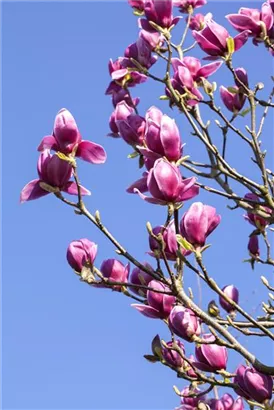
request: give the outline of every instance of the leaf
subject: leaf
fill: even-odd
[[[176,237],[178,244],[184,248],[186,250],[193,251],[194,249],[192,245],[193,244],[191,244],[184,238],[180,235],[176,235]]]
[[[239,113],[240,116],[245,117],[251,110],[252,109],[248,108]]]

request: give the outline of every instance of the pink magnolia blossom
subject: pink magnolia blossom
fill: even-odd
[[[146,317],[153,318],[167,319],[175,303],[176,299],[175,297],[169,294],[171,290],[167,286],[160,282],[155,280],[153,280],[149,283],[149,287],[155,290],[147,290],[147,299],[148,305],[132,304],[131,306],[135,308]],[[167,292],[167,294],[163,293],[159,293],[155,292],[158,290],[162,292]]]
[[[107,95],[111,95],[117,92],[117,88],[123,87],[125,85],[128,87],[134,87],[135,85],[143,83],[147,80],[147,76],[139,72],[137,68],[132,63],[129,58],[123,57],[119,57],[117,60],[113,61],[110,58],[109,65],[109,72],[111,76],[112,80],[107,88],[105,92]]]
[[[175,368],[180,368],[184,365],[184,361],[180,354],[177,351],[169,349],[163,346],[162,350],[162,354],[165,361],[171,366]],[[178,340],[174,341],[181,350],[184,355],[185,353],[185,349],[183,343]],[[172,341],[166,343],[167,347],[172,347],[173,343]]]
[[[178,336],[182,338],[187,341],[192,341],[194,336],[199,336],[201,332],[200,320],[197,317],[192,310],[189,309],[182,306],[175,306],[170,313],[169,318],[169,325],[171,330]]]
[[[39,178],[31,181],[22,189],[20,196],[20,201],[21,203],[39,198],[49,194],[49,193],[62,191],[72,195],[78,195],[78,191],[75,182],[70,181],[72,174],[72,166],[66,161],[59,158],[56,154],[52,155],[49,150],[44,150],[40,155],[38,160],[37,169]],[[90,192],[85,188],[81,186],[81,191],[82,195],[90,195]],[[42,185],[45,184],[49,186],[51,190],[46,190],[46,187]]]
[[[226,17],[233,27],[240,32],[244,31],[249,30],[249,35],[259,40],[262,33],[263,35],[262,26],[264,26],[265,32],[269,32],[272,28],[274,23],[274,17],[272,9],[269,3],[266,2],[262,4],[261,10],[257,9],[245,8],[244,7],[240,8],[237,14],[230,14],[226,16]]]
[[[147,21],[149,22],[151,21],[157,25],[163,28],[169,28],[173,25],[177,24],[180,18],[181,17],[173,17],[172,13],[173,9],[173,0],[146,0],[145,3],[144,11]]]
[[[193,31],[192,34],[202,50],[212,57],[225,57],[229,53],[227,40],[231,38],[227,30],[222,26],[212,20],[207,22],[203,30],[199,31]],[[249,32],[248,30],[245,30],[234,38],[234,47],[235,51],[239,50],[246,42],[248,40]]]
[[[181,220],[180,225],[181,235],[189,242],[195,247],[201,247],[205,245],[206,239],[216,228],[219,224],[221,220],[221,216],[216,214],[216,208],[206,205],[205,205],[200,202],[197,202],[192,204],[188,211],[184,214]]]
[[[107,259],[102,262],[100,269],[100,271],[104,277],[105,278],[112,282],[119,282],[126,283],[128,280],[130,266],[128,263],[126,266],[122,264],[119,260],[113,259]],[[120,291],[122,286],[118,285],[113,287],[113,289]]]
[[[152,231],[154,235],[162,234],[162,236],[165,246],[165,255],[168,260],[175,261],[177,256],[178,246],[176,235],[174,220],[172,220],[165,229],[163,226],[156,226]],[[161,252],[160,246],[156,239],[149,235],[149,243],[151,251],[149,254],[152,256],[157,256],[162,260],[163,256]],[[192,252],[182,249],[181,251],[185,257]]]
[[[161,158],[155,161],[155,165],[149,172],[147,179],[147,186],[152,197],[148,197],[144,195],[136,188],[133,190],[143,199],[148,202],[153,204],[166,205],[170,203],[179,203],[195,197],[199,192],[199,188],[196,184],[196,177],[188,178],[183,180],[178,167]]]
[[[106,154],[104,148],[100,145],[90,141],[82,140],[82,138],[74,118],[68,110],[64,108],[59,111],[55,119],[52,135],[47,136],[43,138],[38,148],[38,151],[42,151],[48,149],[61,152],[68,155],[79,157],[88,162],[95,164],[103,164],[106,160]]]
[[[145,11],[144,10],[145,2],[147,0],[128,0],[129,5],[133,8],[141,12]]]
[[[262,217],[254,213],[249,211],[244,217],[250,224],[256,227],[261,230],[268,226],[268,222]],[[254,201],[254,205],[258,204],[259,205],[260,204],[260,200],[258,196],[257,195],[252,193],[245,194],[245,198],[249,199],[253,201]],[[264,211],[270,215],[272,214],[272,213],[271,209],[265,206],[263,206]]]
[[[125,57],[130,59],[132,58],[142,65],[144,67],[148,69],[154,64],[155,64],[158,58],[157,56],[151,54],[151,48],[149,42],[145,40],[141,35],[136,42],[128,46],[124,54]],[[134,68],[134,62],[133,64],[132,62],[133,66]]]
[[[248,249],[251,257],[252,257],[256,258],[260,256],[259,242],[258,237],[257,235],[252,235],[249,239],[248,245]]]
[[[139,285],[148,286],[148,285],[152,280],[153,279],[151,275],[150,275],[146,272],[142,271],[140,268],[136,267],[132,270],[129,282],[135,285]],[[140,288],[133,286],[135,287],[130,287],[130,290],[134,293],[135,293],[144,297],[146,296],[146,289],[145,289],[141,287]],[[153,271],[152,267],[147,263],[144,263],[144,267],[145,266],[152,271]]]
[[[236,303],[238,304],[239,300],[239,292],[237,288],[233,285],[226,285],[222,290],[227,297],[228,297]],[[235,310],[234,307],[221,296],[220,295],[219,300],[220,304],[226,312],[230,313],[234,311]]]
[[[206,394],[202,395],[201,396],[202,391],[198,388],[194,388],[186,387],[181,391],[182,396],[181,398],[181,402],[182,406],[178,408],[180,409],[189,410],[193,410],[198,408],[199,401],[200,402],[204,402],[206,399]],[[190,395],[197,393],[198,397],[191,397]]]
[[[75,271],[80,272],[82,271],[83,267],[92,267],[97,254],[97,245],[89,240],[84,238],[85,239],[76,240],[71,242],[67,250],[67,260],[69,264]]]
[[[219,399],[211,399],[206,401],[206,403],[210,408],[212,410],[244,410],[244,403],[242,398],[238,397],[234,400],[232,396],[231,395],[226,393]]]
[[[272,398],[273,379],[270,375],[266,375],[257,371],[253,368],[241,365],[237,369],[233,382],[239,386],[234,389],[236,393],[245,398],[257,401],[258,403],[262,403]]]
[[[202,30],[207,22],[207,21],[212,20],[213,17],[211,13],[207,13],[206,15],[199,13],[192,16],[191,16],[190,20],[190,24],[189,26],[191,30],[195,30],[198,31]],[[188,20],[188,17],[187,18]]]
[[[219,370],[225,370],[227,362],[228,356],[226,347],[215,344],[205,344],[201,343],[201,344],[196,345],[195,352],[196,360],[194,363],[195,367],[202,371],[211,372],[215,372]],[[201,338],[206,342],[214,342],[215,338],[212,334],[206,334]]]
[[[170,161],[176,161],[180,159],[182,154],[182,145],[179,131],[175,121],[166,115],[164,115],[157,107],[151,106],[147,112],[145,117],[146,123],[145,136],[144,136],[146,148],[141,147],[139,148],[142,154],[154,161],[161,157],[166,157]]]

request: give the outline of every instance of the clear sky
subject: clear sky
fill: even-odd
[[[100,210],[102,220],[124,246],[141,260],[154,261],[146,254],[148,247],[145,224],[149,220],[153,226],[165,221],[165,208],[144,203],[139,197],[125,193],[126,187],[140,176],[136,161],[126,159],[131,149],[120,141],[107,138],[109,116],[112,110],[111,101],[104,93],[109,81],[107,66],[108,59],[122,55],[125,47],[137,39],[136,20],[126,2],[3,2],[3,238],[3,409],[172,409],[180,403],[171,386],[186,386],[170,370],[160,365],[147,363],[142,356],[150,351],[150,342],[157,333],[167,340],[169,336],[161,321],[147,319],[130,307],[130,300],[108,290],[96,290],[79,281],[66,263],[66,248],[71,240],[86,237],[99,244],[98,267],[103,259],[115,256],[113,247],[88,222],[51,196],[19,206],[20,189],[30,180],[36,178],[37,147],[42,137],[51,133],[54,118],[59,109],[66,107],[73,113],[84,139],[89,139],[104,145],[108,155],[107,164],[99,166],[81,163],[79,167],[82,183],[93,192],[86,202],[91,211]],[[242,260],[247,257],[247,238],[252,229],[243,219],[241,210],[229,211],[226,207],[227,201],[201,192],[199,200],[215,206],[223,217],[221,225],[210,238],[211,247],[206,253],[206,262],[211,273],[221,286],[232,283],[240,288],[242,306],[260,315],[259,300],[268,297],[259,279],[261,274],[267,275],[267,269],[258,266],[253,272]],[[133,90],[133,95],[141,97],[140,110],[143,114],[153,103],[177,120],[185,147],[185,154],[196,153],[198,159],[204,157],[183,117],[169,109],[167,103],[157,99],[164,93],[160,85],[149,82]],[[272,73],[272,59],[263,47],[256,49],[250,42],[235,58],[235,66],[243,66],[248,69],[251,85],[264,80],[269,89],[269,78]],[[234,165],[249,175],[254,175],[247,160],[248,156],[235,136],[231,135],[230,141],[233,145],[228,154]],[[216,20],[225,24],[223,16],[229,12],[236,12],[241,5],[237,2],[212,2],[202,12],[212,11]],[[273,363],[273,352],[270,344],[252,340],[246,342],[249,349],[257,353],[260,359]],[[263,138],[269,153],[268,165],[273,165],[273,120],[269,118]],[[223,67],[214,77],[218,84],[233,85],[229,76]],[[196,293],[196,282],[189,271],[187,282]],[[203,306],[213,297],[208,291],[203,291]],[[236,362],[232,355],[229,369],[234,370]],[[193,346],[186,344],[188,354],[193,353]],[[183,20],[176,29],[178,33],[182,30]],[[218,140],[218,128],[213,128],[214,134]]]

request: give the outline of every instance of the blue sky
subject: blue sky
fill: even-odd
[[[111,102],[104,92],[109,80],[107,65],[109,59],[122,55],[127,45],[135,41],[138,33],[136,20],[126,2],[36,2],[4,2],[2,7],[3,29],[3,244],[3,409],[171,409],[180,403],[171,387],[175,384],[181,388],[185,385],[171,371],[157,364],[153,365],[145,361],[142,356],[150,351],[150,342],[157,333],[166,340],[169,336],[161,321],[146,319],[130,307],[130,300],[108,290],[95,290],[80,282],[66,263],[66,248],[71,240],[86,237],[99,244],[98,267],[103,259],[115,256],[113,247],[88,222],[51,196],[19,206],[20,189],[30,180],[36,178],[37,147],[42,137],[51,132],[54,118],[60,108],[66,107],[73,113],[84,139],[89,139],[104,145],[108,155],[106,165],[97,166],[81,163],[79,167],[82,183],[93,192],[86,202],[91,211],[100,210],[102,220],[113,234],[140,260],[154,261],[146,254],[148,247],[145,224],[149,220],[153,226],[164,223],[166,209],[144,203],[140,198],[125,192],[126,187],[140,175],[136,162],[126,158],[131,149],[120,141],[104,137],[108,132],[108,119],[112,109]],[[206,262],[211,273],[222,286],[233,283],[239,287],[243,306],[260,315],[259,301],[268,296],[259,280],[260,274],[269,275],[270,271],[260,266],[253,271],[241,261],[247,256],[246,246],[248,234],[253,230],[243,219],[241,210],[228,211],[226,201],[202,192],[199,200],[215,206],[224,219],[210,239],[212,246],[206,253]],[[140,110],[143,114],[153,103],[177,120],[185,146],[185,154],[196,153],[196,159],[204,158],[201,148],[190,134],[189,127],[182,117],[169,109],[167,103],[157,99],[164,93],[160,85],[149,82],[133,90],[133,95],[141,97]],[[235,56],[235,66],[243,66],[248,69],[251,85],[263,80],[269,88],[269,78],[272,73],[272,59],[263,47],[256,49],[250,43]],[[254,175],[246,152],[235,136],[231,135],[230,160],[248,175]],[[241,4],[212,2],[203,11],[212,11],[216,20],[225,24],[223,16],[229,12],[236,12]],[[254,339],[246,341],[246,345],[264,361],[273,362],[273,354],[270,343],[259,343]],[[272,165],[273,122],[269,117],[263,138],[269,153],[268,165]],[[214,77],[218,84],[232,85],[231,79],[223,67]],[[206,289],[202,294],[205,307],[212,296]],[[189,272],[188,283],[196,292],[196,281]],[[236,359],[231,355],[231,370],[235,369]],[[187,345],[187,351],[192,354],[193,346]],[[214,133],[218,136],[218,129],[213,127]]]

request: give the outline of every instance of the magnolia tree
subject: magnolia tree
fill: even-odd
[[[229,282],[224,288],[220,287],[206,266],[204,255],[208,248],[207,237],[220,225],[221,217],[214,207],[201,202],[203,190],[230,201],[230,209],[242,208],[251,227],[248,245],[251,268],[257,264],[273,266],[269,233],[274,222],[274,172],[266,167],[266,152],[261,140],[266,117],[273,107],[274,87],[265,94],[263,83],[250,84],[246,69],[234,66],[234,56],[251,40],[255,46],[265,47],[265,52],[274,55],[274,0],[263,3],[260,9],[243,8],[226,16],[231,26],[231,32],[239,32],[234,36],[214,20],[211,13],[204,15],[196,12],[207,0],[129,0],[140,30],[138,40],[126,48],[123,56],[109,62],[110,83],[105,93],[111,96],[114,109],[109,121],[112,137],[121,139],[135,151],[128,157],[139,159],[139,168],[145,169],[142,174],[137,170],[136,182],[126,189],[129,194],[136,194],[136,199],[148,202],[150,207],[162,206],[166,211],[166,218],[155,227],[147,223],[150,253],[155,263],[141,262],[128,252],[102,222],[99,211],[92,214],[85,205],[84,196],[90,192],[81,185],[77,169],[78,158],[93,164],[103,164],[107,157],[102,146],[83,139],[72,115],[68,110],[62,109],[57,113],[52,134],[44,137],[39,145],[38,178],[28,183],[21,192],[21,203],[51,194],[96,226],[109,240],[123,260],[105,259],[100,267],[96,264],[97,246],[90,237],[72,241],[67,248],[67,261],[79,278],[94,288],[108,288],[134,300],[132,306],[149,320],[158,319],[166,325],[170,334],[170,340],[162,340],[158,335],[153,339],[150,354],[144,355],[149,362],[158,362],[171,369],[185,382],[184,390],[173,387],[181,401],[180,410],[202,409],[239,410],[246,408],[274,409],[272,402],[274,367],[271,363],[262,362],[238,340],[238,335],[274,339],[274,289],[265,277],[260,277],[270,300],[262,302],[261,316],[251,315],[239,303],[239,290]],[[206,162],[198,162],[194,152],[185,152],[176,122],[154,105],[144,113],[139,108],[139,98],[132,96],[132,90],[149,79],[160,83],[163,91],[162,100],[166,100],[172,109],[181,112],[193,132],[190,138],[196,138],[203,147],[207,158]],[[256,167],[258,177],[254,180],[237,170],[227,154],[227,134],[233,134],[251,153],[250,167]],[[194,291],[185,287],[184,276],[190,270],[199,279],[201,288],[208,287],[216,294],[215,301],[209,301],[207,310],[202,308]],[[218,86],[212,79],[217,70],[226,70],[231,76],[231,84]],[[158,77],[150,69],[161,60],[165,70]],[[237,354],[238,368],[232,368],[229,360],[232,352]],[[214,117],[220,135],[212,131],[212,124],[205,115]],[[202,61],[191,55],[194,48],[201,49],[203,54]],[[181,29],[181,42],[175,41],[173,35]],[[244,118],[245,127],[239,127],[237,121]],[[76,195],[76,200],[68,199],[65,194]],[[217,394],[218,387],[222,387],[222,396]],[[210,253],[214,259],[214,241]],[[215,99],[220,97],[223,104],[219,105]],[[188,206],[187,200],[197,201]],[[184,45],[192,38],[191,46]],[[189,353],[194,346],[195,356]]]

